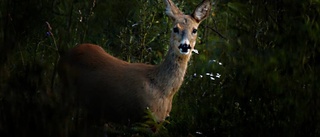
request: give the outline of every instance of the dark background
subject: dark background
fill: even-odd
[[[320,86],[319,82],[320,40],[320,0],[315,0],[219,0],[213,2],[213,9],[208,19],[203,22],[199,28],[196,48],[200,52],[192,56],[184,83],[174,99],[173,109],[167,123],[160,124],[156,123],[141,124],[131,128],[111,128],[117,136],[230,136],[234,137],[261,136],[312,136],[320,136]],[[165,15],[165,5],[162,0],[121,0],[113,1],[91,0],[0,0],[0,136],[54,136],[71,136],[78,131],[78,125],[85,125],[75,113],[79,111],[62,101],[63,95],[56,70],[56,65],[60,54],[80,43],[87,42],[101,45],[106,51],[117,57],[130,62],[141,62],[151,64],[159,64],[165,55],[169,41],[171,23],[169,18]],[[191,13],[200,0],[174,0],[185,13]]]

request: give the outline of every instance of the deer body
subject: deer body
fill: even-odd
[[[198,6],[193,15],[185,15],[169,0],[165,0],[167,7],[167,13],[174,21],[174,28],[171,36],[169,50],[163,62],[158,65],[150,65],[139,63],[129,63],[114,57],[105,52],[101,47],[91,44],[81,44],[71,50],[60,60],[59,67],[59,74],[69,90],[74,90],[77,94],[79,103],[83,106],[96,117],[100,117],[108,121],[118,122],[137,121],[141,120],[147,107],[155,117],[157,121],[163,121],[169,114],[171,110],[173,96],[177,92],[181,85],[187,69],[187,64],[190,58],[192,49],[194,49],[196,38],[196,30],[199,24],[208,14],[211,6],[209,1],[205,0]]]

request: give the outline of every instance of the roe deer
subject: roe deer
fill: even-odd
[[[164,0],[166,4],[166,13],[173,21],[173,27],[170,40],[169,49],[163,62],[158,65],[152,65],[137,63],[129,63],[112,56],[107,53],[99,46],[91,44],[81,44],[72,49],[63,56],[59,63],[59,74],[67,89],[75,91],[78,98],[79,104],[95,117],[102,118],[109,122],[135,122],[140,121],[148,107],[158,122],[164,121],[171,111],[173,97],[180,87],[183,81],[184,77],[190,57],[195,46],[197,35],[197,29],[200,23],[208,16],[211,9],[211,4],[209,0],[204,0],[199,4],[191,15],[186,15],[176,7],[176,5],[170,0]]]

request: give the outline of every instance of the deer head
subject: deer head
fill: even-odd
[[[211,8],[211,4],[209,0],[203,0],[203,2],[197,6],[193,13],[190,15],[186,15],[181,11],[178,8],[171,0],[165,0],[166,5],[167,5],[166,9],[166,13],[173,21],[173,26],[170,43],[171,47],[172,48],[173,48],[178,55],[190,55],[192,50],[194,50],[195,45],[197,36],[197,30],[200,23],[209,15]]]

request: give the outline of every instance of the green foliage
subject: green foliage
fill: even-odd
[[[144,117],[145,121],[144,123],[139,123],[134,126],[133,125],[133,130],[138,133],[140,132],[142,136],[155,136],[153,137],[160,136],[165,136],[169,133],[167,133],[167,128],[166,130],[165,125],[169,123],[170,122],[166,120],[162,122],[157,122],[155,117],[149,109],[147,109],[146,112],[146,116]]]
[[[85,42],[99,44],[115,56],[130,62],[142,62],[152,64],[160,63],[166,51],[169,42],[171,22],[164,12],[165,8],[162,0],[105,1],[43,0],[16,1],[4,0],[0,2],[0,112],[0,136],[79,136],[91,135],[103,136],[105,132],[119,136],[298,136],[320,136],[319,69],[320,49],[319,44],[320,4],[318,0],[291,1],[287,0],[266,0],[248,1],[240,0],[214,1],[212,15],[200,25],[196,47],[199,53],[192,56],[184,84],[175,97],[169,122],[157,123],[151,114],[147,111],[146,122],[137,124],[132,127],[121,126],[117,127],[108,126],[102,127],[95,125],[91,128],[82,117],[81,110],[69,102],[63,101],[65,93],[60,92],[60,87],[55,68],[60,54],[77,44]],[[192,13],[193,9],[199,1],[175,1],[180,8],[186,13]]]
[[[164,12],[154,12],[157,11],[163,11],[163,4],[161,0],[152,1],[146,0],[148,1],[140,1],[139,7],[142,7],[132,14],[133,17],[126,20],[127,24],[120,30],[119,34],[116,39],[118,40],[114,46],[121,46],[121,58],[130,62],[142,62],[151,64],[155,64],[160,63],[160,61],[164,55],[167,45],[162,43],[168,43],[169,36],[168,31],[168,27],[169,27],[167,18],[164,14]]]

